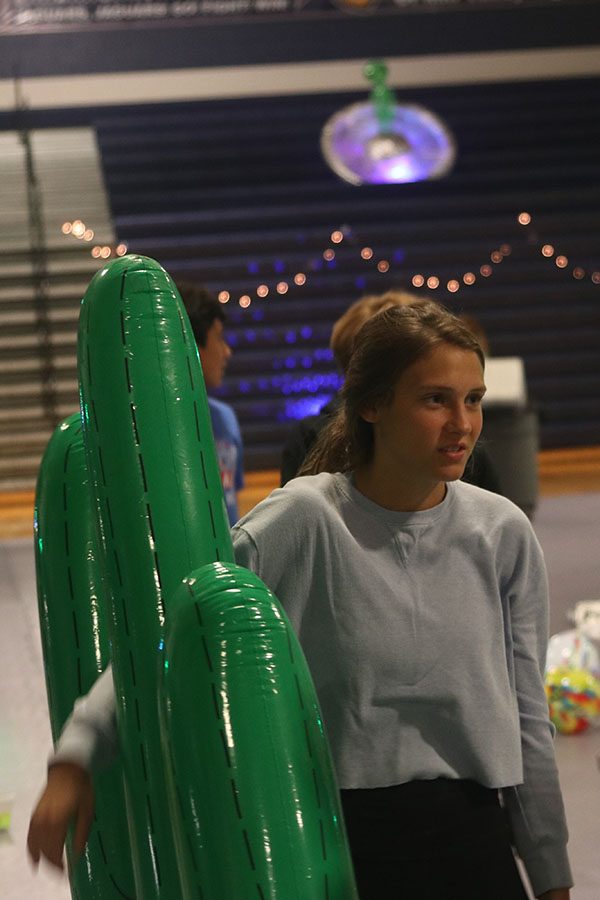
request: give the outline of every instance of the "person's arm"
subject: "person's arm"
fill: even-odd
[[[70,823],[75,822],[73,846],[76,856],[82,852],[86,843],[94,812],[94,795],[91,774],[91,770],[105,768],[115,758],[118,748],[116,724],[116,703],[111,668],[107,667],[86,696],[76,701],[72,715],[66,722],[54,752],[50,759],[47,784],[31,817],[27,843],[29,854],[35,866],[42,857],[62,871],[64,845]]]
[[[546,573],[541,550],[529,526],[522,537],[516,560],[511,563],[512,570],[504,587],[510,619],[510,634],[513,648],[509,662],[513,667],[513,679],[520,719],[523,768],[523,783],[503,791],[517,852],[523,861],[536,897],[546,900],[568,900],[572,879],[566,848],[568,835],[553,746],[553,729],[550,723],[543,679],[544,665],[547,641],[548,605]]]
[[[94,793],[91,777],[87,771],[77,763],[60,762],[50,766],[46,786],[31,817],[27,841],[28,852],[33,863],[37,866],[42,857],[52,865],[64,871],[63,854],[68,828],[74,821],[73,850],[76,858],[82,853],[85,847],[94,815]]]

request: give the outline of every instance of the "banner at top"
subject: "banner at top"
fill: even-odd
[[[89,28],[96,24],[212,18],[241,18],[261,16],[301,16],[307,12],[334,13],[350,15],[367,15],[378,10],[388,13],[394,11],[436,9],[496,8],[534,5],[539,6],[539,0],[4,0],[0,8],[0,32],[5,34],[64,26]],[[553,0],[552,6],[570,4],[576,0]]]

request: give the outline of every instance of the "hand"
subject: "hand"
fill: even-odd
[[[540,895],[539,896],[538,900],[570,900],[570,888],[558,888],[556,889],[552,889]]]
[[[91,778],[83,768],[73,763],[58,763],[50,768],[46,787],[40,798],[31,818],[27,841],[29,856],[36,867],[41,857],[45,857],[50,864],[64,871],[63,851],[69,825],[74,819],[75,825],[73,841],[73,850],[76,858],[82,853],[85,847],[94,814],[94,794]]]

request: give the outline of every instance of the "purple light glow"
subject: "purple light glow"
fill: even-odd
[[[339,176],[356,185],[365,183],[374,184],[407,183],[441,177],[449,171],[455,161],[456,151],[454,138],[441,120],[427,109],[416,105],[396,105],[392,121],[383,130],[372,104],[367,102],[352,105],[333,115],[324,126],[321,137],[321,148],[327,162]]]

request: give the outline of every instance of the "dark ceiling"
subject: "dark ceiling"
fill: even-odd
[[[272,15],[201,16],[185,19],[165,18],[161,21],[89,22],[86,27],[71,25],[16,26],[16,11],[11,22],[10,11],[0,23],[0,78],[111,72],[250,65],[379,57],[395,57],[534,48],[587,47],[600,43],[600,4],[595,0],[555,0],[551,3],[473,0],[452,0],[438,5],[418,0],[409,6],[384,5],[362,15],[352,14],[324,0],[317,4],[307,3],[299,10]],[[35,8],[52,6],[51,0],[8,0],[8,8]],[[81,0],[72,6],[98,9],[103,0]]]

